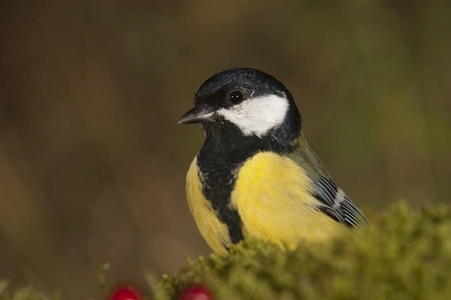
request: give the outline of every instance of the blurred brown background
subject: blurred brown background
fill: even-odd
[[[111,263],[108,279],[110,283],[122,280],[130,281],[147,290],[144,274],[174,273],[187,258],[210,252],[197,230],[184,199],[184,177],[191,160],[202,145],[203,135],[198,126],[177,126],[178,117],[192,107],[194,92],[208,77],[227,68],[240,66],[258,68],[275,76],[291,90],[303,115],[306,137],[337,182],[371,218],[371,211],[381,210],[394,200],[405,199],[417,206],[426,203],[451,200],[451,138],[451,10],[449,1],[271,1],[116,1],[4,1],[0,2],[1,77],[0,84],[0,278],[10,278],[15,285],[31,284],[43,291],[62,289],[68,299],[102,298],[96,282],[97,269],[105,262]]]

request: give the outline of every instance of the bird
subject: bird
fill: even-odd
[[[215,253],[225,255],[229,252],[230,246],[250,237],[263,240],[293,249],[302,243],[316,243],[332,239],[348,228],[360,228],[368,226],[368,220],[344,192],[333,181],[318,157],[309,146],[304,136],[301,116],[292,95],[282,83],[267,73],[252,68],[233,68],[218,73],[204,82],[195,94],[195,106],[180,118],[178,124],[200,124],[205,134],[204,144],[193,160],[186,175],[186,196],[189,208],[203,238]]]

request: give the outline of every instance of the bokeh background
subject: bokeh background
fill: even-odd
[[[197,230],[185,202],[184,181],[187,168],[204,141],[199,127],[177,125],[178,118],[193,105],[195,91],[208,77],[227,68],[240,66],[258,68],[275,76],[292,91],[303,116],[305,133],[312,147],[322,159],[335,180],[368,215],[384,210],[391,202],[403,199],[416,206],[426,203],[449,202],[451,198],[451,117],[451,10],[449,1],[273,1],[267,0],[233,1],[117,1],[0,1],[0,278],[10,278],[15,286],[30,284],[45,292],[62,289],[67,299],[100,299],[102,294],[95,276],[102,263],[110,262],[111,268],[107,274],[110,284],[119,281],[133,282],[149,293],[145,274],[174,273],[187,258],[210,252]]]

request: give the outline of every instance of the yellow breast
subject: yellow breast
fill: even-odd
[[[243,224],[243,232],[245,236],[251,236],[264,239],[278,244],[287,243],[290,247],[294,247],[301,241],[321,241],[335,235],[345,227],[316,209],[322,204],[314,197],[310,178],[304,173],[303,169],[289,158],[270,152],[264,152],[256,155],[247,161],[239,171],[234,191],[231,196],[231,204],[239,211]]]
[[[186,194],[189,208],[194,218],[199,231],[213,251],[219,254],[228,254],[225,246],[231,244],[227,226],[218,219],[217,213],[213,208],[210,202],[202,195],[202,185],[199,178],[199,174],[197,164],[197,156],[191,164],[186,179]]]
[[[286,244],[292,249],[302,241],[313,242],[324,240],[336,235],[345,227],[316,209],[322,204],[314,197],[310,178],[304,173],[303,169],[289,158],[270,152],[262,152],[247,160],[238,172],[234,189],[231,194],[231,204],[238,212],[242,221],[242,229],[245,237],[250,236],[270,241],[280,245]],[[225,246],[231,244],[227,226],[218,219],[217,212],[212,208],[211,203],[202,195],[202,184],[199,178],[196,157],[192,163],[187,175],[186,193],[189,207],[201,234],[212,249],[217,253],[224,254],[228,253]]]

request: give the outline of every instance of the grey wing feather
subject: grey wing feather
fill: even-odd
[[[322,202],[325,205],[318,208],[337,221],[345,224],[351,227],[362,227],[368,225],[368,221],[361,211],[356,206],[336,184],[332,180],[322,177],[318,180],[312,179],[316,198]]]
[[[300,166],[313,182],[314,195],[322,204],[318,209],[332,218],[337,221],[351,227],[360,227],[368,225],[368,221],[361,211],[356,206],[336,184],[332,180],[319,159],[309,146],[302,133],[298,139],[292,143],[293,151],[287,155]]]

